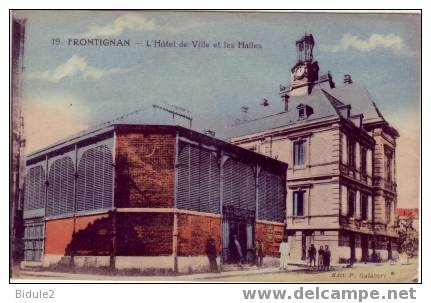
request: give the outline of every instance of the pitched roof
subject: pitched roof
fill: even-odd
[[[384,121],[384,118],[374,101],[372,99],[368,91],[362,83],[358,82],[352,82],[354,83],[341,85],[330,90],[329,92],[331,95],[345,104],[351,104],[351,115],[364,114],[364,123],[371,122]]]
[[[296,125],[305,124],[320,119],[339,116],[338,115],[336,108],[332,102],[328,98],[320,87],[316,86],[312,91],[310,95],[298,96],[293,96],[289,98],[288,111],[279,112],[274,114],[247,121],[233,126],[230,132],[230,137],[233,138],[278,128],[291,125]],[[305,104],[309,106],[313,109],[313,113],[306,119],[299,119],[297,106],[301,104]]]
[[[310,95],[298,96],[293,96],[289,98],[289,110],[251,120],[241,123],[232,127],[230,134],[230,138],[234,138],[265,131],[287,126],[294,126],[325,118],[340,116],[339,108],[346,105],[350,105],[351,109],[351,116],[362,114],[364,115],[364,123],[381,121],[385,121],[382,115],[365,87],[360,83],[351,83],[332,88],[324,84],[319,84],[314,87]],[[306,119],[299,119],[297,108],[298,104],[305,104],[313,107],[313,113]]]

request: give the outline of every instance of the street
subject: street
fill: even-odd
[[[71,280],[100,281],[107,282],[111,281],[148,282],[178,282],[182,281],[209,282],[263,282],[310,283],[314,282],[331,283],[407,283],[416,282],[418,277],[418,264],[417,259],[413,259],[410,264],[396,263],[385,263],[377,264],[371,263],[365,264],[359,263],[355,264],[353,268],[348,268],[337,266],[333,271],[327,272],[320,272],[303,267],[295,266],[290,266],[290,270],[286,272],[281,272],[276,268],[268,268],[245,270],[232,271],[219,273],[206,273],[171,276],[120,276],[93,274],[67,273],[61,272],[33,271],[23,271],[13,276],[13,282],[22,282],[22,280],[50,280],[55,283],[61,280]]]

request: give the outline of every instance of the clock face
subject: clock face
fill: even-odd
[[[303,66],[299,66],[294,70],[293,75],[294,80],[299,80],[304,78],[306,74],[306,67],[302,65]]]

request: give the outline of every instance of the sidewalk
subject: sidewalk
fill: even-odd
[[[21,270],[14,280],[29,279],[54,280],[95,280],[93,281],[104,280],[106,281],[111,280],[117,281],[130,280],[136,280],[136,282],[143,281],[178,281],[201,280],[216,278],[221,278],[248,275],[257,275],[284,272],[275,267],[257,268],[253,267],[253,268],[242,269],[219,272],[220,273],[206,273],[184,274],[159,276],[143,275],[142,276],[136,275],[131,276],[119,275],[108,275],[84,273],[74,273],[50,271],[43,271]],[[290,265],[286,272],[304,271],[302,270],[306,269],[302,266]]]

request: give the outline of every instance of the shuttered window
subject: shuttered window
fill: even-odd
[[[25,220],[24,225],[24,260],[29,261],[40,261],[42,254],[43,250],[44,230],[43,219],[41,218],[35,219]]]
[[[38,165],[29,169],[26,176],[25,181],[24,209],[25,210],[39,209],[44,208],[45,190],[45,172],[42,165]]]
[[[113,184],[113,176],[112,153],[106,145],[101,145],[96,147],[86,150],[79,161],[77,174],[78,173],[76,205],[77,212],[82,212],[97,209],[111,208],[112,204]]]
[[[50,168],[48,178],[48,185],[47,200],[46,211],[48,216],[54,216],[73,213],[74,193],[74,168],[72,160],[69,156],[64,157],[54,161]]]
[[[249,210],[255,210],[256,206],[256,184],[253,170],[251,166],[239,161],[232,159],[228,159],[223,166],[223,205]]]
[[[215,155],[211,151],[181,141],[179,145],[178,164],[177,201],[177,208],[204,212],[219,213],[220,211],[219,203],[220,177],[220,169]]]
[[[280,222],[283,222],[285,217],[286,204],[285,199],[285,183],[282,177],[268,171],[262,170],[259,175],[259,185],[258,214],[258,219],[265,220]]]

